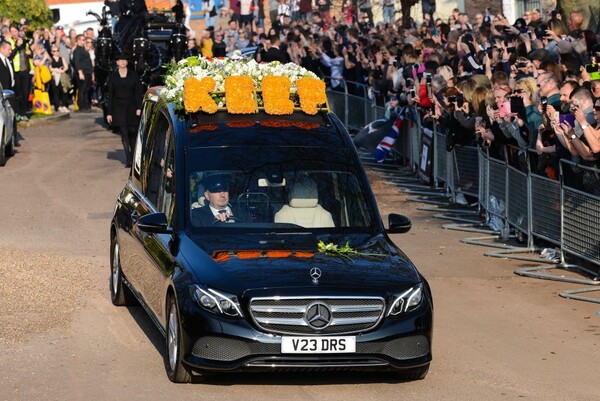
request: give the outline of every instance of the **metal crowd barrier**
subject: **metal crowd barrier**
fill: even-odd
[[[588,262],[600,268],[600,229],[597,224],[600,219],[600,198],[576,188],[572,184],[565,182],[566,172],[576,172],[580,174],[586,170],[596,174],[600,174],[599,170],[587,167],[565,160],[560,160],[560,181],[554,181],[536,174],[530,173],[532,201],[531,215],[532,227],[531,234],[557,246],[560,251],[560,258],[559,263],[551,267],[546,266],[526,267],[515,270],[516,274],[530,277],[575,283],[596,285],[600,284],[600,274],[598,270],[590,267],[574,263],[567,263],[565,258],[567,254]],[[552,269],[558,269],[578,272],[590,278],[569,277],[562,274],[553,274]]]
[[[446,150],[447,146],[446,137],[443,133],[435,132],[434,137],[434,162],[433,175],[434,185],[437,187],[448,183],[449,176],[449,172],[451,164],[452,153]]]
[[[358,130],[376,119],[384,118],[385,114],[385,109],[381,107],[377,107],[372,100],[368,98],[368,87],[363,84],[336,78],[327,78],[331,80],[339,80],[343,82],[343,89],[327,89],[327,96],[330,109],[335,113],[349,130]]]
[[[529,159],[525,150],[512,146],[507,146],[505,154],[506,171],[505,200],[506,204],[505,223],[508,229],[512,228],[517,232],[523,233],[527,240],[526,246],[499,246],[502,250],[491,251],[484,253],[487,256],[506,258],[547,263],[555,263],[555,261],[537,256],[522,256],[518,254],[539,254],[541,249],[535,248],[532,213],[534,201],[533,183]],[[488,199],[487,208],[492,207],[492,202]],[[509,152],[512,157],[508,156]]]

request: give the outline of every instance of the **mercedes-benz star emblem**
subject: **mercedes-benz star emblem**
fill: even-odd
[[[321,330],[327,327],[331,323],[332,317],[332,313],[328,305],[321,302],[316,302],[308,306],[305,316],[305,320],[308,324],[310,326],[315,329]]]
[[[321,270],[319,268],[315,267],[312,267],[310,271],[310,275],[314,284],[318,284],[320,278],[322,274]]]

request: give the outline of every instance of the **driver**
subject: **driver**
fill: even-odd
[[[204,198],[205,196],[205,205],[199,208],[192,209],[191,214],[191,221],[194,226],[208,226],[219,222],[228,223],[233,223],[235,219],[233,216],[233,212],[229,203],[229,176],[225,174],[214,174],[203,179],[203,183],[205,187]]]

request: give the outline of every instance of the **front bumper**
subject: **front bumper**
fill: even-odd
[[[285,354],[281,352],[281,335],[263,333],[245,320],[229,320],[197,309],[184,317],[183,326],[185,342],[185,354],[184,363],[191,369],[202,372],[297,370],[397,370],[412,369],[428,364],[431,360],[432,309],[428,300],[418,309],[402,317],[386,318],[372,331],[356,335],[356,352],[335,354]]]

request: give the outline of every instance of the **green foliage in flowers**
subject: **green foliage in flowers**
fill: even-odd
[[[247,76],[253,79],[256,90],[260,91],[263,78],[268,75],[289,77],[291,83],[292,99],[298,98],[293,92],[297,91],[296,82],[299,78],[318,78],[315,74],[296,64],[292,63],[282,64],[278,62],[265,63],[259,64],[253,59],[246,58],[234,53],[230,58],[209,60],[202,57],[191,57],[175,62],[171,62],[165,66],[164,78],[165,86],[161,93],[167,101],[172,102],[175,106],[175,110],[180,111],[184,109],[183,100],[183,88],[185,80],[191,77],[199,79],[206,77],[212,77],[216,83],[213,98],[219,107],[224,107],[224,81],[229,76]],[[263,102],[259,96],[259,106]]]
[[[348,242],[344,245],[340,246],[336,244],[332,243],[325,244],[322,240],[318,242],[317,247],[318,252],[330,256],[334,256],[343,258],[353,262],[352,256],[380,257],[384,257],[386,255],[374,253],[370,253],[358,251],[354,249],[350,246]]]

